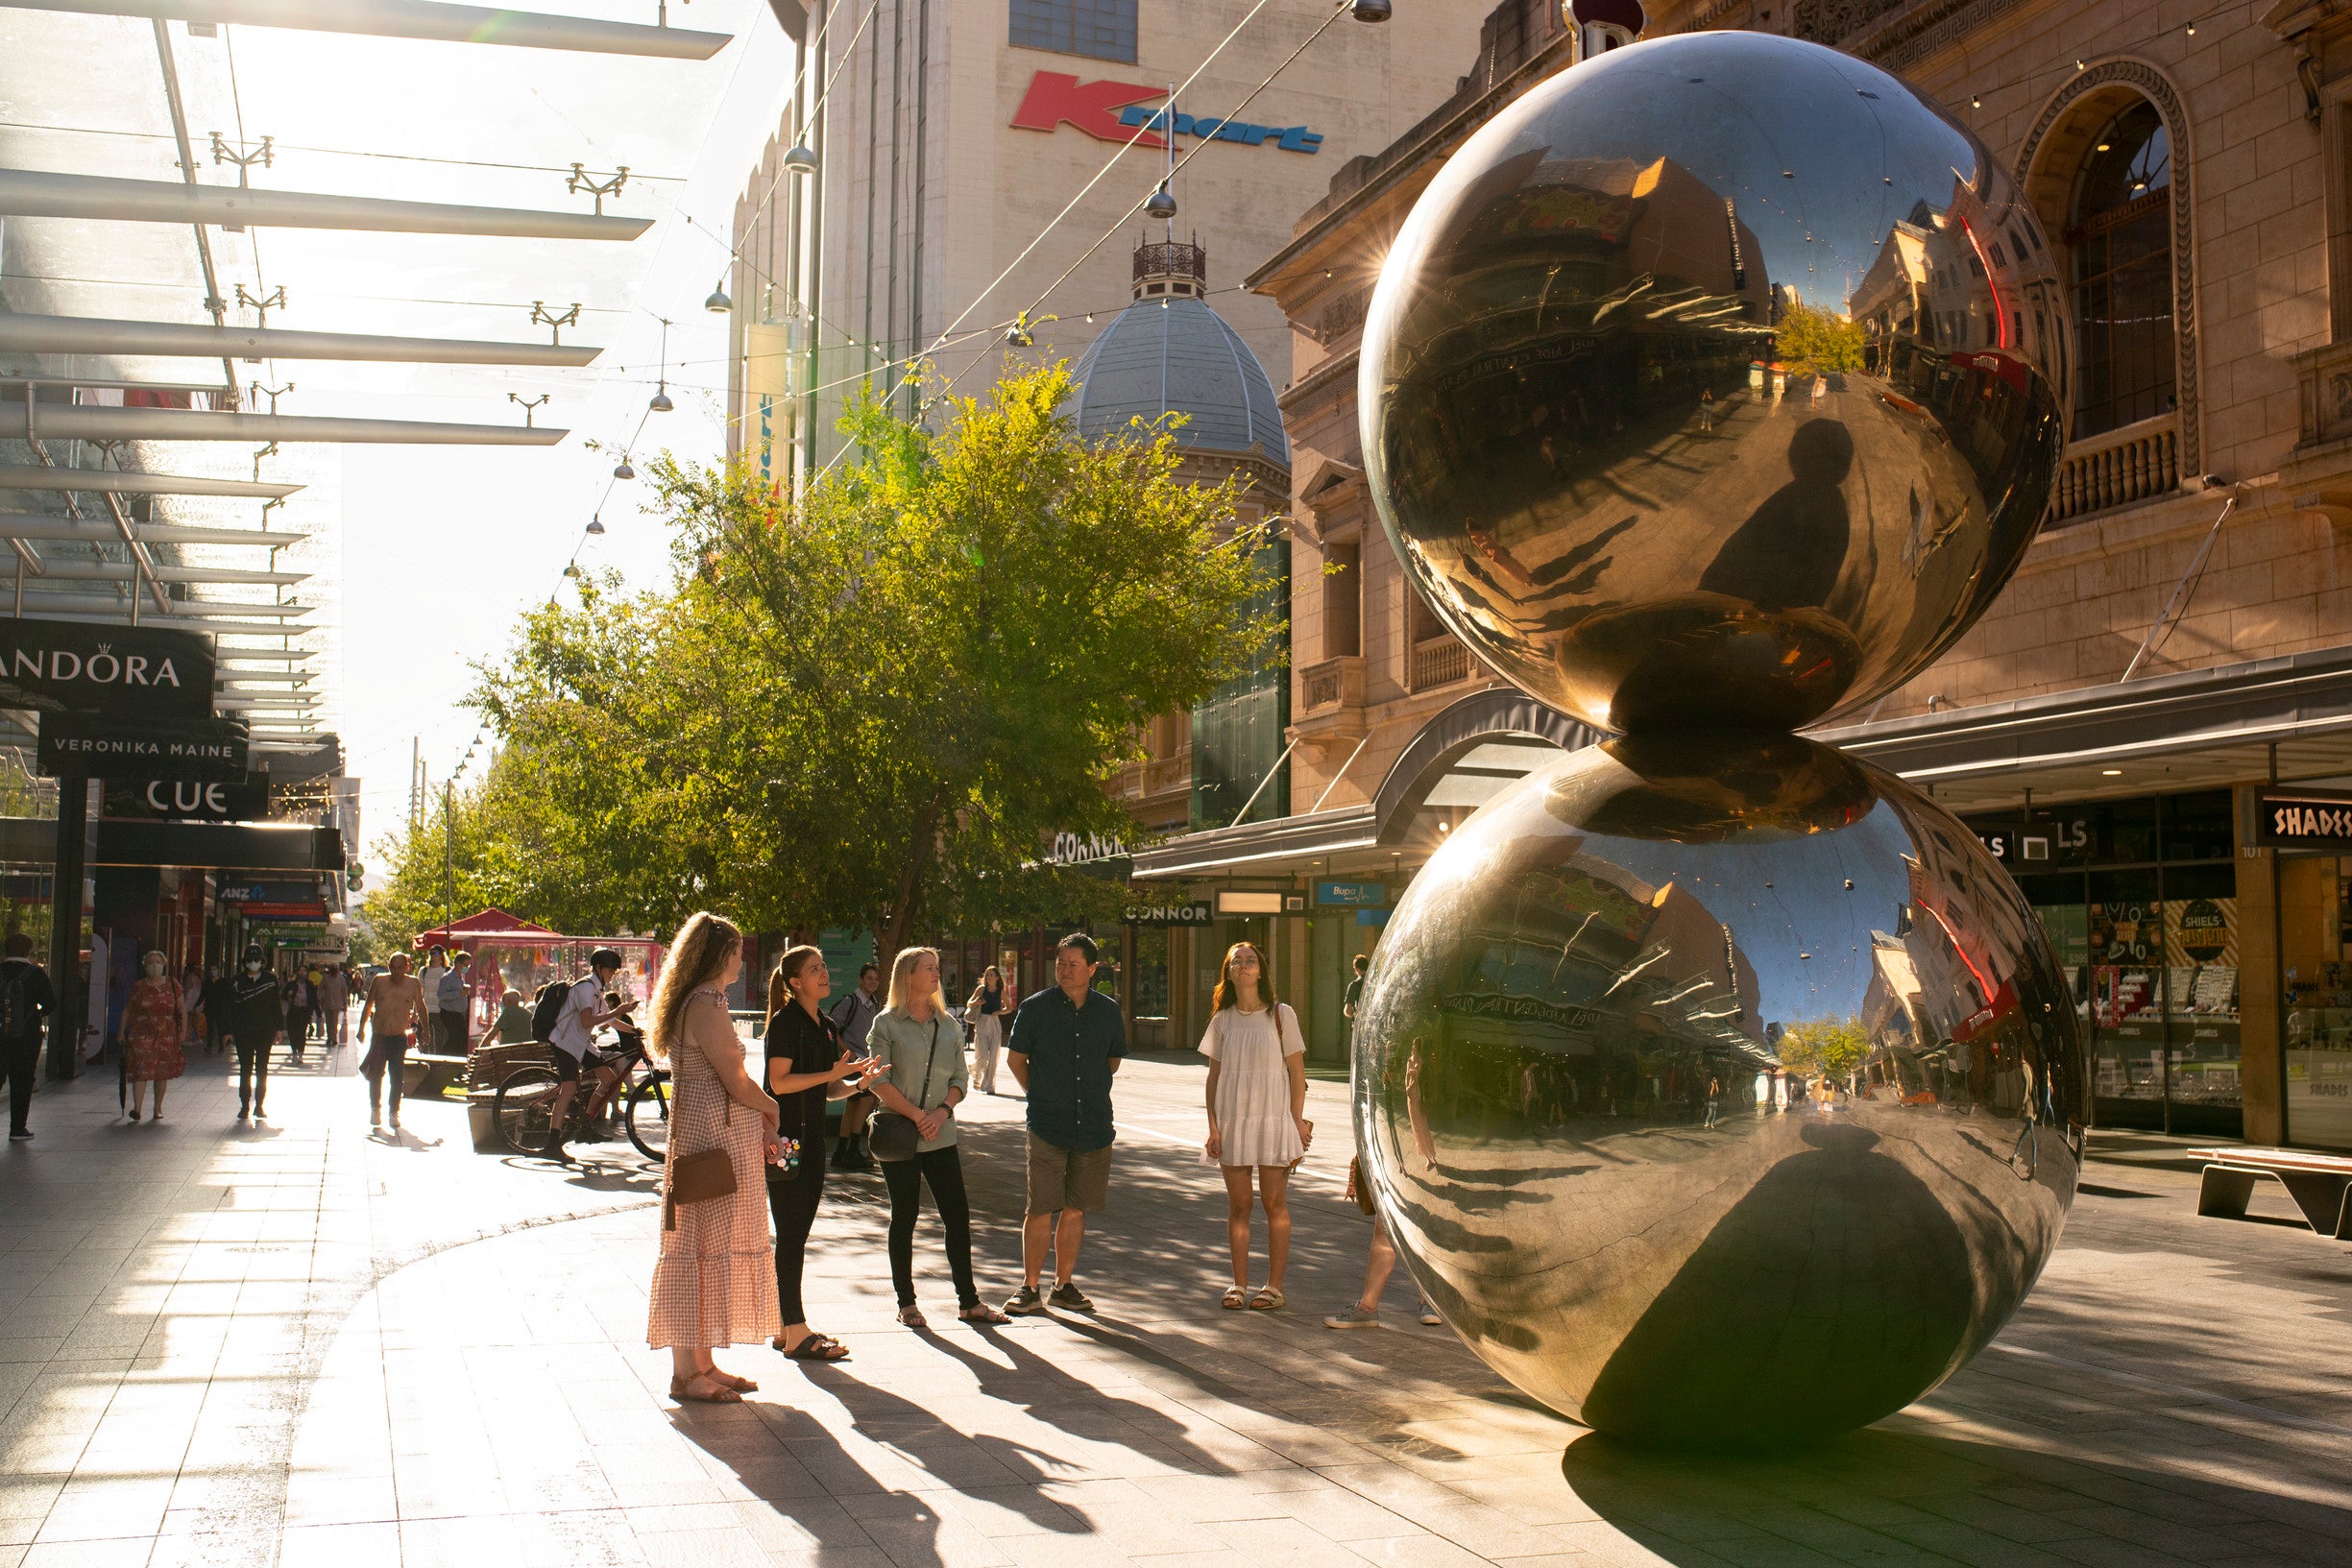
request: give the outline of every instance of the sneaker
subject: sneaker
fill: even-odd
[[[1418,1321],[1425,1326],[1442,1326],[1444,1320],[1432,1305],[1424,1297],[1420,1300]]]
[[[1042,1315],[1047,1309],[1036,1286],[1025,1285],[1005,1304],[1004,1311],[1011,1316]]]
[[[14,1129],[9,1134],[11,1141],[20,1141],[32,1139],[35,1135],[30,1129]]]
[[[1061,1282],[1056,1285],[1048,1299],[1051,1306],[1059,1310],[1092,1314],[1095,1305],[1071,1282]]]
[[[1323,1318],[1324,1327],[1338,1330],[1377,1328],[1381,1325],[1377,1311],[1364,1308],[1360,1303],[1354,1303]]]

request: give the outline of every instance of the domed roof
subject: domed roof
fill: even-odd
[[[1207,303],[1195,298],[1142,299],[1123,310],[1095,339],[1074,370],[1076,383],[1069,405],[1082,436],[1092,439],[1126,429],[1134,418],[1153,421],[1170,412],[1190,417],[1175,433],[1179,446],[1238,454],[1255,445],[1273,461],[1287,468],[1291,457],[1270,377],[1246,343]]]

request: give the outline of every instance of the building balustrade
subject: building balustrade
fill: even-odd
[[[2061,523],[2088,515],[2155,499],[2176,491],[2180,483],[2177,415],[2168,413],[2067,446],[2049,504],[2049,522]]]

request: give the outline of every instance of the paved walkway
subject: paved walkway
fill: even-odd
[[[1366,1228],[1340,1197],[1345,1089],[1310,1090],[1325,1146],[1303,1171],[1289,1313],[1222,1313],[1222,1193],[1198,1159],[1198,1069],[1138,1060],[1119,1080],[1124,1137],[1112,1214],[1089,1242],[1081,1274],[1102,1311],[982,1331],[956,1325],[934,1229],[917,1238],[933,1334],[891,1324],[878,1180],[837,1176],[817,1232],[812,1294],[817,1321],[855,1348],[848,1364],[807,1368],[748,1346],[724,1359],[764,1386],[741,1408],[676,1407],[663,1397],[668,1358],[643,1349],[644,1296],[657,1225],[633,1157],[572,1176],[470,1153],[456,1107],[413,1106],[408,1146],[369,1140],[354,1081],[315,1075],[273,1087],[281,1133],[229,1135],[234,1091],[195,1079],[160,1127],[115,1124],[110,1083],[42,1096],[32,1148],[9,1151],[0,1351],[0,1563],[767,1564],[829,1568],[1404,1568],[1593,1563],[2340,1564],[2352,1560],[2352,1294],[2346,1247],[2286,1225],[2195,1220],[2178,1142],[2108,1139],[2057,1261],[2008,1334],[1941,1391],[1865,1434],[1785,1460],[1693,1460],[1624,1449],[1529,1405],[1442,1331],[1418,1328],[1398,1281],[1384,1332],[1340,1336],[1318,1321],[1358,1283]],[[1015,1285],[1019,1101],[981,1102],[966,1137],[984,1288]]]

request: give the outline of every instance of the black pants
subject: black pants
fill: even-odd
[[[980,1303],[972,1276],[969,1210],[957,1145],[951,1145],[909,1159],[880,1162],[891,1202],[888,1253],[898,1303],[903,1309],[916,1303],[912,1278],[912,1239],[921,1207],[921,1183],[928,1183],[943,1225],[950,1269],[961,1308],[968,1309]]]
[[[238,1060],[240,1111],[260,1112],[265,1096],[269,1060],[273,1047],[270,1038],[264,1033],[254,1045],[241,1038],[234,1041]]]
[[[389,1072],[392,1097],[392,1120],[396,1125],[400,1120],[400,1101],[404,1092],[404,1069],[409,1041],[407,1034],[376,1036],[361,1065],[368,1083],[372,1116],[380,1114],[385,1078]]]
[[[12,1133],[28,1130],[28,1117],[39,1062],[41,1036],[36,1032],[26,1040],[0,1040],[0,1070],[5,1072],[9,1086]]]
[[[288,1008],[287,1021],[287,1035],[294,1056],[299,1059],[306,1044],[311,1015],[309,1008]]]
[[[803,1139],[798,1170],[787,1177],[769,1167],[767,1191],[776,1236],[774,1250],[780,1308],[780,1322],[787,1326],[807,1321],[802,1291],[807,1242],[821,1200],[825,1170],[823,1139]]]

